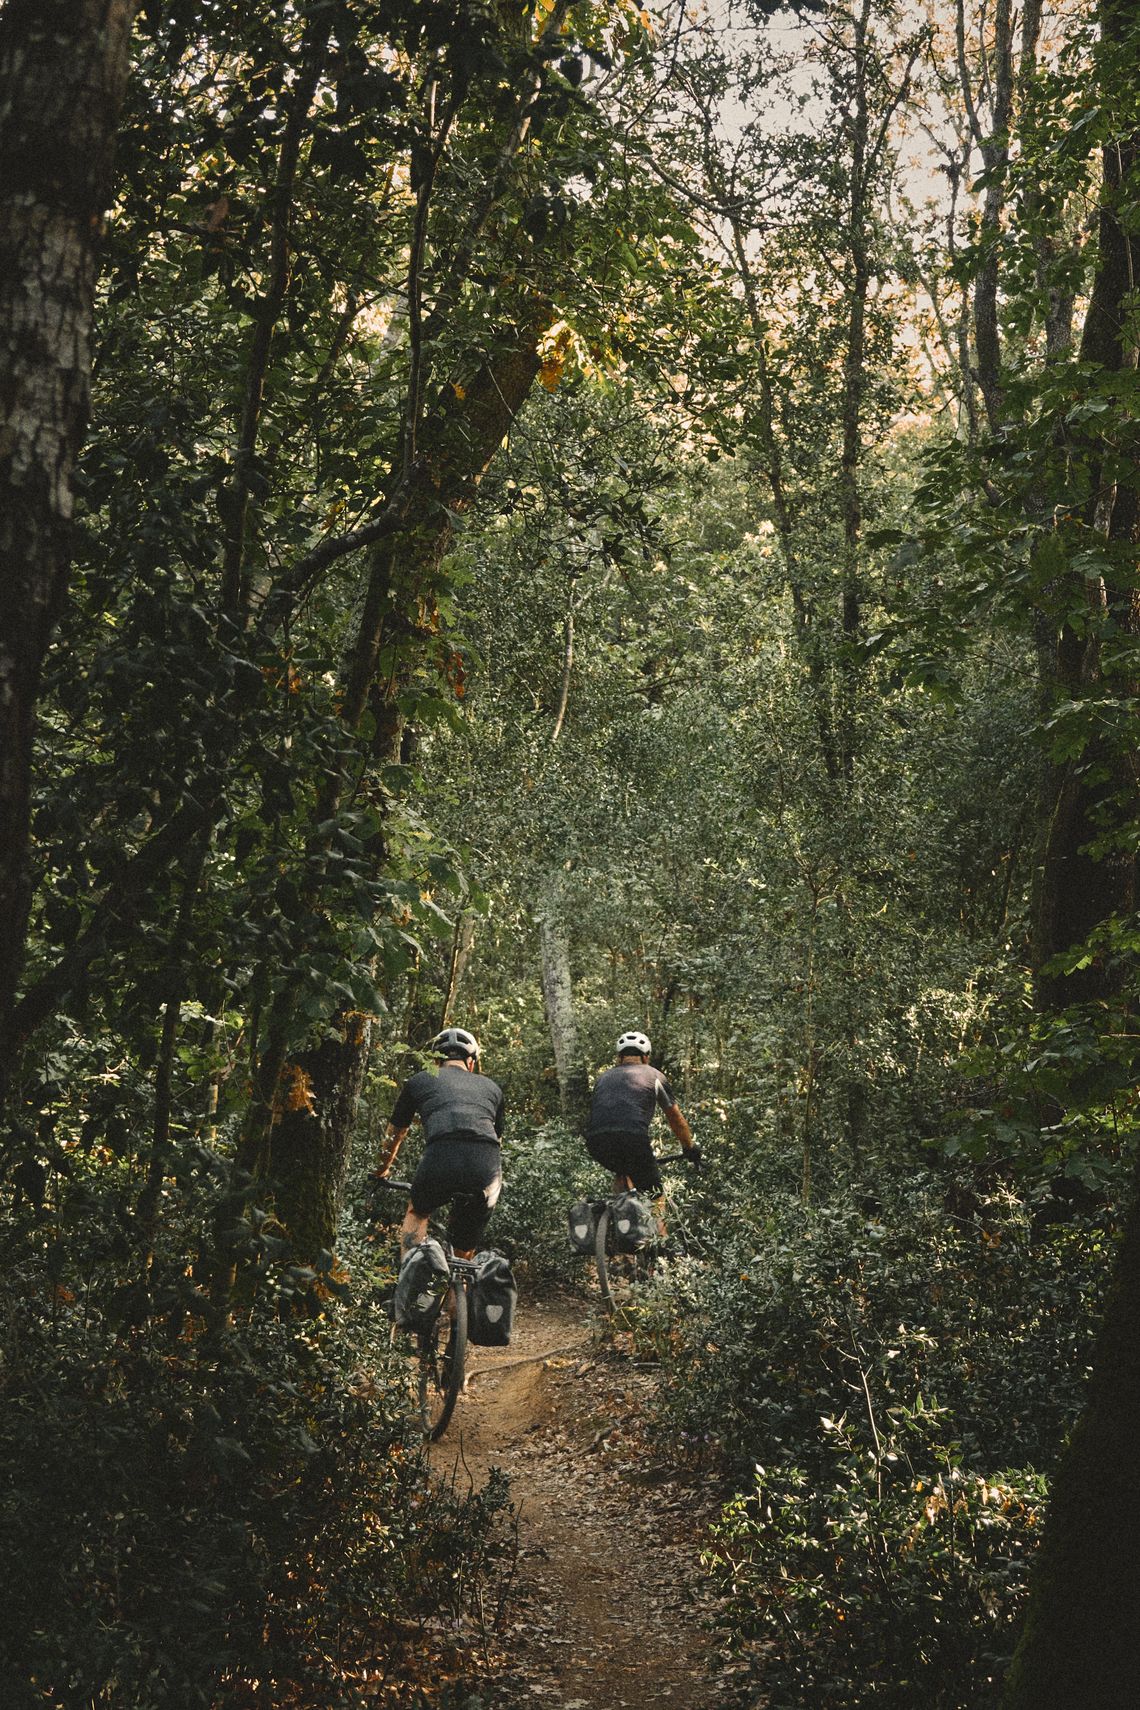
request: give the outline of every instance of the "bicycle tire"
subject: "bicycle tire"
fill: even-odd
[[[465,1281],[453,1282],[433,1330],[421,1338],[419,1373],[419,1408],[426,1439],[433,1442],[439,1439],[446,1429],[464,1385],[467,1342],[467,1294]]]
[[[595,1259],[602,1306],[607,1315],[612,1315],[616,1308],[616,1300],[612,1275],[610,1269],[610,1261],[613,1255],[607,1253],[608,1238],[611,1225],[611,1210],[608,1203],[598,1215],[595,1237]]]

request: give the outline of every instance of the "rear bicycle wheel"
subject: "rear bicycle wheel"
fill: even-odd
[[[598,1216],[595,1237],[595,1257],[599,1288],[603,1310],[611,1316],[617,1307],[614,1286],[613,1263],[615,1255],[612,1250],[610,1235],[612,1220],[611,1207],[607,1204]]]
[[[465,1282],[452,1282],[433,1329],[420,1337],[419,1378],[419,1408],[425,1435],[429,1441],[437,1441],[446,1429],[464,1384],[467,1340],[467,1295]]]

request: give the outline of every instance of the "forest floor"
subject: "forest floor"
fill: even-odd
[[[704,1710],[721,1701],[728,1665],[716,1655],[707,1620],[714,1607],[698,1559],[719,1493],[656,1450],[648,1408],[660,1376],[621,1352],[621,1337],[604,1341],[585,1299],[558,1294],[521,1300],[516,1332],[509,1349],[472,1349],[470,1384],[443,1441],[431,1453],[439,1474],[479,1488],[496,1467],[507,1475],[518,1514],[518,1579],[496,1638],[505,1668],[481,1689],[488,1710],[536,1702],[558,1710],[659,1710]]]

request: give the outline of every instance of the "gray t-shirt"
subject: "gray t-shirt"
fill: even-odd
[[[426,1070],[411,1076],[399,1093],[390,1117],[393,1128],[407,1128],[416,1115],[421,1118],[427,1143],[446,1137],[455,1136],[498,1142],[502,1134],[504,1121],[504,1103],[502,1089],[491,1078],[459,1068],[444,1067],[437,1073]]]
[[[661,1074],[650,1065],[633,1062],[614,1065],[599,1076],[593,1089],[589,1121],[589,1133],[616,1132],[648,1136],[655,1109],[668,1110],[676,1103],[673,1092]]]

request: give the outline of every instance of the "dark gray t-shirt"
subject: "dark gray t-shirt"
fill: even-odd
[[[589,1133],[616,1132],[648,1136],[655,1109],[669,1110],[676,1102],[672,1090],[661,1074],[650,1065],[635,1062],[615,1065],[601,1074],[595,1084],[591,1100]]]
[[[427,1143],[450,1135],[497,1142],[503,1134],[504,1104],[502,1089],[491,1078],[459,1068],[445,1068],[436,1073],[425,1070],[413,1075],[400,1090],[390,1118],[393,1127],[404,1130],[417,1114],[422,1122]]]

